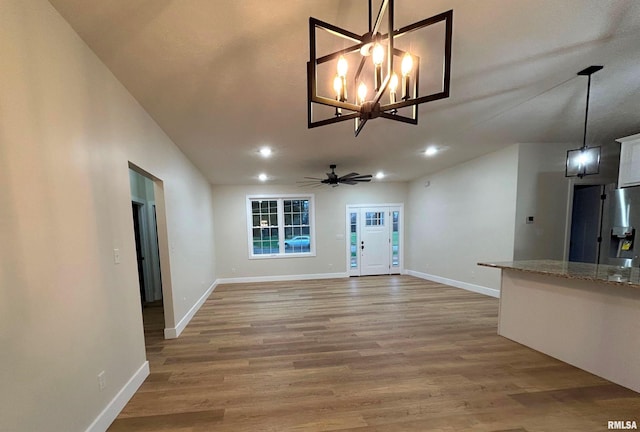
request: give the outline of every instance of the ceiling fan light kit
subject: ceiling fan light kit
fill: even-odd
[[[360,35],[314,18],[309,17],[310,60],[307,64],[308,106],[308,129],[354,119],[355,137],[359,134],[368,120],[380,117],[412,124],[418,124],[418,105],[424,103],[449,97],[450,87],[453,14],[451,10],[397,29],[394,25],[394,0],[382,0],[375,22],[373,18],[372,1],[369,0],[369,32]],[[421,58],[413,52],[399,48],[398,40],[415,31],[444,22],[444,40],[442,70],[442,82],[440,91],[425,95],[419,96]],[[325,55],[319,55],[317,30],[322,30],[347,41],[351,45]],[[326,63],[335,64],[335,74],[331,79],[334,97],[321,96],[318,86],[327,87],[328,82],[319,82],[318,75],[319,68]],[[319,120],[314,119],[314,108],[317,104],[335,108],[333,116]],[[360,53],[360,60],[353,74],[346,57]],[[410,115],[401,115],[399,110],[409,108]],[[383,29],[386,15],[386,34]],[[396,63],[400,63],[400,68],[395,67]],[[402,95],[398,99],[398,89]]]
[[[593,65],[577,73],[580,76],[587,76],[588,78],[585,111],[585,115],[583,139],[583,144],[581,148],[570,150],[567,151],[565,177],[576,177],[581,178],[587,175],[599,174],[601,150],[601,146],[593,147],[588,147],[586,143],[589,105],[591,78],[592,74],[601,70],[603,66]]]

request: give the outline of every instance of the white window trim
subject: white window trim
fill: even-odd
[[[309,257],[316,257],[316,251],[315,212],[315,194],[257,194],[255,195],[246,195],[246,211],[247,243],[249,259],[279,259]],[[311,239],[310,244],[310,252],[288,253],[283,252],[275,254],[261,254],[257,255],[253,253],[253,226],[252,209],[251,202],[255,200],[278,200],[278,226],[279,244],[284,246],[284,211],[282,201],[287,200],[296,200],[294,199],[308,200],[310,207],[309,213],[310,235]]]

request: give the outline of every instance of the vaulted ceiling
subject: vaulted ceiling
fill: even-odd
[[[168,135],[213,184],[258,184],[257,174],[265,172],[273,184],[293,184],[305,176],[322,177],[331,163],[337,163],[339,174],[354,171],[365,173],[386,172],[385,181],[405,181],[432,173],[517,142],[537,143],[568,142],[582,143],[587,79],[575,74],[589,65],[605,65],[603,70],[592,76],[588,142],[600,144],[640,131],[640,0],[396,0],[396,23],[402,26],[453,8],[454,16],[451,97],[419,106],[419,125],[409,125],[378,118],[369,122],[356,139],[351,121],[307,130],[306,63],[309,59],[308,18],[312,16],[363,35],[368,29],[366,0],[49,0]],[[427,146],[436,146],[444,150],[432,158],[422,155]],[[260,146],[271,146],[274,153],[268,160],[257,154]]]

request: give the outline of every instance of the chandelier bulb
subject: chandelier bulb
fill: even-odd
[[[340,78],[345,78],[347,73],[348,68],[348,64],[344,56],[340,56],[340,57],[337,64],[337,70],[338,76],[342,77]]]
[[[389,83],[390,97],[390,103],[396,103],[396,99],[398,83],[399,83],[397,74],[393,73],[391,76]]]
[[[384,48],[381,44],[377,43],[376,43],[373,48],[372,53],[372,58],[374,65],[378,66],[382,65],[382,63],[384,59]]]
[[[390,79],[389,86],[390,90],[393,92],[395,92],[397,90],[398,84],[399,83],[397,74],[393,73]]]
[[[358,95],[361,105],[362,103],[363,105],[366,100],[367,92],[367,88],[365,84],[361,82],[358,88]]]
[[[412,69],[413,65],[413,60],[410,54],[406,53],[403,58],[401,66],[403,86],[403,90],[402,99],[406,101],[411,98],[410,95],[411,94],[410,87],[410,73]]]
[[[337,75],[334,81],[334,89],[337,95],[337,99],[342,102],[345,102],[347,99],[347,95],[346,76],[348,68],[348,64],[344,56],[340,56],[337,65]],[[338,91],[338,80],[340,80],[340,91]]]
[[[402,74],[403,76],[407,76],[411,71],[413,67],[413,60],[410,54],[406,53],[403,58],[401,65]]]
[[[333,88],[336,94],[336,99],[338,99],[339,100],[342,93],[342,78],[338,75],[336,75],[333,82]]]

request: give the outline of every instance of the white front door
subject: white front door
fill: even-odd
[[[389,260],[390,245],[389,212],[387,207],[369,207],[360,210],[360,230],[361,234],[360,239],[360,276],[371,275],[390,274],[390,258]]]
[[[400,251],[401,227],[401,213],[402,205],[379,205],[357,206],[347,206],[347,226],[349,234],[347,239],[348,265],[349,275],[356,276],[391,274],[401,273]]]

